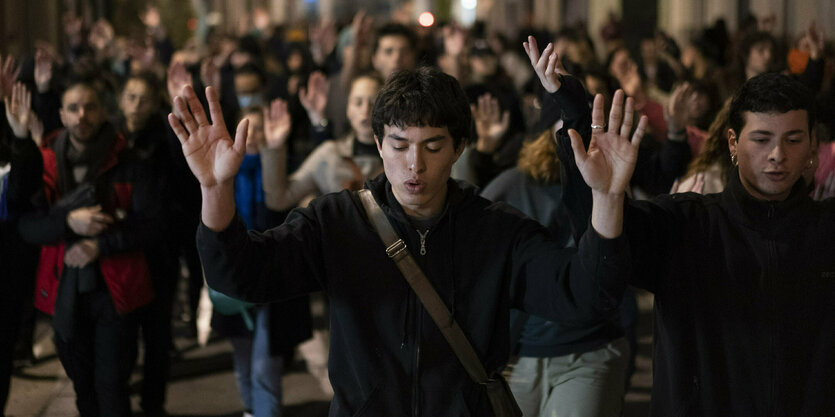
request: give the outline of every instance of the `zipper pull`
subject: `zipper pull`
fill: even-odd
[[[427,236],[429,232],[428,228],[426,231],[422,233],[418,230],[416,230],[419,235],[420,239],[420,255],[426,255],[425,241]]]

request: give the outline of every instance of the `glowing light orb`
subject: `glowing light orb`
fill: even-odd
[[[419,15],[418,20],[419,24],[424,27],[428,27],[433,25],[435,21],[435,19],[432,13],[428,12],[424,12]]]

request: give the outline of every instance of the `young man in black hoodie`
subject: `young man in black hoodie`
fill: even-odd
[[[617,153],[601,152],[598,139],[618,128],[610,115],[609,132],[605,134],[602,98],[596,96],[590,126],[579,132],[592,132],[588,152],[582,141],[589,136],[572,130],[569,137],[559,136],[560,157],[568,171],[563,177],[565,200],[576,214],[615,207],[624,210],[624,231],[632,251],[631,273],[606,276],[649,290],[655,294],[652,416],[753,416],[776,415],[809,416],[835,415],[835,302],[835,238],[835,200],[812,201],[802,174],[814,165],[815,153],[811,134],[815,116],[813,95],[802,83],[782,74],[766,73],[748,80],[736,93],[730,107],[728,138],[731,160],[735,168],[723,193],[704,195],[690,193],[660,196],[650,201],[625,201],[626,183],[607,188],[622,165],[634,167],[635,161]],[[559,77],[547,65],[534,65],[544,85]]]
[[[294,210],[283,225],[263,233],[247,232],[235,212],[232,180],[244,154],[246,122],[239,124],[234,143],[223,125],[216,93],[207,88],[209,107],[214,124],[210,124],[193,90],[188,86],[174,101],[174,112],[168,119],[182,143],[189,165],[201,184],[203,195],[202,224],[198,231],[198,245],[209,285],[231,296],[257,302],[277,301],[321,289],[330,298],[331,342],[329,369],[334,392],[330,416],[395,415],[430,416],[493,415],[483,389],[470,379],[443,336],[401,274],[366,215],[358,196],[348,191],[322,196],[306,208]],[[466,96],[455,79],[434,68],[396,72],[380,91],[372,115],[372,124],[385,173],[365,184],[393,226],[473,346],[488,374],[493,374],[507,362],[509,354],[509,307],[514,307],[562,322],[585,322],[617,308],[624,287],[603,288],[598,283],[616,281],[606,276],[623,272],[608,268],[611,263],[629,264],[628,250],[620,236],[620,212],[597,217],[578,245],[579,249],[563,249],[542,226],[503,203],[492,203],[478,196],[473,187],[449,179],[450,169],[471,136],[472,118]],[[584,229],[588,223],[587,218],[577,220]]]

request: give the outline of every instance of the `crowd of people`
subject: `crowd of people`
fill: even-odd
[[[139,38],[121,38],[108,21],[65,17],[63,45],[40,43],[30,55],[0,57],[0,90],[5,114],[0,131],[0,295],[0,416],[6,403],[15,345],[31,349],[32,307],[51,317],[58,358],[72,381],[81,416],[130,416],[129,381],[141,342],[144,348],[141,407],[145,415],[164,415],[174,312],[181,309],[192,327],[205,278],[212,290],[214,332],[231,340],[236,378],[246,416],[281,416],[283,371],[299,344],[313,338],[330,352],[328,366],[310,364],[310,370],[333,395],[330,415],[493,415],[485,391],[462,369],[457,350],[397,269],[355,191],[367,188],[448,310],[450,326],[459,324],[490,378],[505,377],[522,415],[619,416],[634,363],[636,306],[630,285],[655,293],[653,415],[824,415],[835,411],[827,393],[835,392],[834,266],[831,261],[835,182],[835,52],[814,23],[797,36],[777,35],[771,18],[748,17],[733,34],[720,19],[681,45],[660,30],[640,38],[635,52],[614,19],[603,30],[604,44],[595,46],[583,24],[550,33],[527,27],[518,40],[477,23],[469,29],[448,21],[431,28],[359,12],[347,22],[317,21],[305,28],[272,26],[264,19],[236,35],[213,29],[205,40],[173,45],[154,6],[140,16],[146,30]],[[314,329],[309,298],[326,301],[329,330]],[[177,283],[188,278],[188,303],[175,309]]]

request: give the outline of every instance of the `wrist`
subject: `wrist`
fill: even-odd
[[[621,235],[623,228],[623,207],[625,199],[623,192],[614,194],[592,191],[593,202],[591,218],[591,224],[594,231],[600,236],[607,239],[612,239]]]
[[[316,117],[311,116],[310,118],[311,122],[311,126],[318,131],[322,131],[327,128],[329,124],[329,120],[322,116],[317,113]]]
[[[24,139],[28,138],[28,129],[25,127],[21,128],[11,127],[12,131],[16,138],[20,139]]]
[[[616,206],[622,204],[625,199],[625,191],[620,191],[615,193],[603,191],[600,191],[592,189],[592,197],[594,202],[597,203],[598,201],[602,204],[606,206]]]
[[[476,142],[476,150],[482,153],[489,154],[495,153],[501,143],[500,138],[494,138],[488,135],[485,136],[479,135]]]
[[[202,202],[201,217],[202,222],[210,229],[217,232],[225,229],[233,220],[235,213],[234,188],[231,181],[228,181],[209,187],[201,185]]]
[[[37,91],[39,94],[43,94],[47,93],[50,89],[50,82],[46,81],[48,82],[36,82],[36,87]]]

